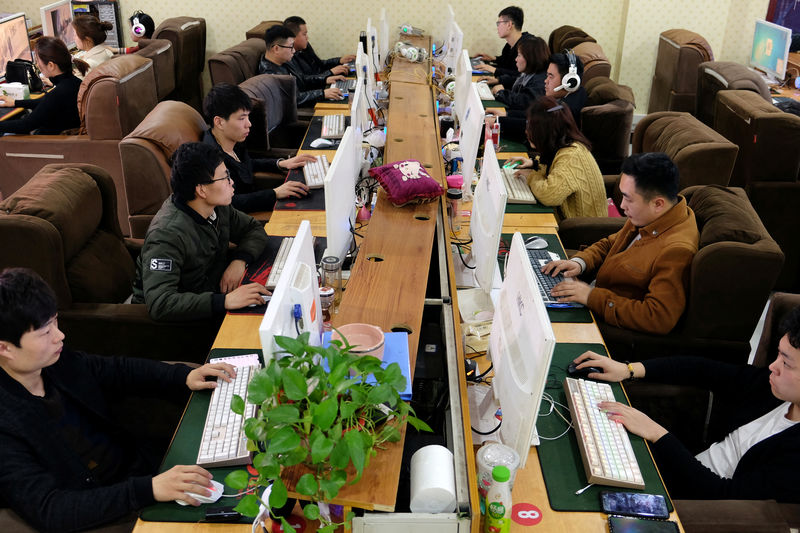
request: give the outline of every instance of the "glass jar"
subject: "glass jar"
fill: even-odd
[[[331,314],[337,313],[341,302],[342,294],[342,262],[337,256],[327,256],[322,259],[322,279],[321,286],[325,287],[329,287],[334,290],[333,305]]]
[[[323,331],[332,331],[332,326],[331,322],[334,309],[334,296],[335,292],[333,288],[328,286],[320,287],[320,300],[322,313]]]
[[[462,197],[462,191],[458,188],[449,188],[447,191],[447,211],[452,233],[458,233],[461,228],[460,209],[460,205]]]

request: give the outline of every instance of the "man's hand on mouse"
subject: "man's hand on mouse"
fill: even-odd
[[[590,351],[586,351],[572,361],[577,364],[578,369],[589,367],[601,368],[604,372],[600,374],[593,373],[588,376],[592,379],[597,379],[612,382],[620,382],[630,378],[630,371],[626,363],[619,362],[614,360],[609,357]],[[644,377],[645,373],[645,367],[640,363],[636,362],[631,364],[634,369],[634,377],[639,378]]]
[[[210,496],[212,492],[209,488],[212,475],[202,467],[195,465],[178,465],[152,478],[152,487],[154,499],[160,502],[164,502],[176,500],[182,500],[193,506],[198,506],[202,503],[189,496],[188,492]]]
[[[259,305],[263,305],[264,301],[261,296],[271,294],[264,285],[257,283],[248,283],[240,286],[233,291],[225,295],[224,308],[228,310],[235,309],[240,309],[248,306],[252,304]]]
[[[296,181],[286,181],[284,184],[274,189],[277,199],[294,198],[302,197],[307,195],[309,190],[308,186],[304,183]]]

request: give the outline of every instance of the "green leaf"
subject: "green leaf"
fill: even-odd
[[[302,462],[306,461],[308,454],[306,447],[301,445],[296,448],[292,450],[288,453],[282,456],[280,460],[281,464],[285,466],[293,466]]]
[[[317,533],[333,533],[337,530],[338,524],[333,523],[317,529]]]
[[[262,369],[256,372],[248,385],[247,394],[248,401],[254,404],[259,405],[267,398],[273,395],[275,391],[275,383],[274,378],[270,376],[268,372]]]
[[[320,516],[320,512],[319,508],[316,504],[310,503],[303,507],[303,513],[305,517],[309,520],[317,520]]]
[[[296,487],[297,492],[309,496],[313,496],[317,493],[318,489],[318,485],[316,479],[315,481],[314,475],[310,473],[305,473],[298,481]]]
[[[342,422],[338,422],[333,425],[329,431],[327,432],[327,436],[335,442],[339,442],[337,441],[341,438],[342,432]]]
[[[245,403],[241,396],[234,394],[231,399],[230,407],[233,412],[239,415],[243,416],[244,412]]]
[[[300,419],[300,414],[298,408],[291,405],[280,405],[263,413],[269,422],[273,424],[292,424],[297,423]]]
[[[406,420],[412,426],[419,431],[423,431],[432,432],[432,430],[428,424],[421,420],[413,416],[408,416]]]
[[[249,480],[249,474],[244,470],[235,470],[230,473],[225,477],[224,481],[225,485],[227,485],[236,490],[242,490],[247,487]]]
[[[350,391],[350,399],[354,402],[358,404],[364,404],[366,399],[366,394],[361,387],[353,387]]]
[[[383,428],[383,435],[384,439],[388,442],[398,442],[401,437],[401,432],[395,426],[390,424],[386,424]]]
[[[282,374],[282,380],[285,392],[288,398],[292,400],[297,401],[304,399],[307,395],[307,386],[305,378],[301,372],[293,368],[285,368]]]
[[[286,487],[281,479],[278,476],[273,482],[268,502],[271,509],[278,509],[285,505],[288,498],[288,493]]]
[[[324,431],[330,428],[336,418],[338,411],[338,404],[335,397],[328,397],[321,402],[314,411],[313,422],[315,426]]]
[[[336,468],[346,468],[350,460],[349,450],[345,439],[343,438],[335,445],[330,457],[330,464]]]
[[[311,443],[311,455],[313,464],[317,464],[327,459],[334,447],[333,441],[321,434],[312,437]]]
[[[405,376],[403,376],[400,366],[396,363],[388,365],[384,372],[381,382],[390,385],[398,392],[405,390],[407,383]]]
[[[263,453],[259,453],[254,456],[253,465],[261,475],[267,478],[272,479],[280,476],[280,466],[277,462],[274,455]]]
[[[392,387],[386,384],[381,384],[371,389],[367,396],[366,403],[371,404],[381,404],[392,399],[396,393],[392,388]]]
[[[260,508],[260,503],[257,497],[253,494],[249,494],[244,496],[240,502],[234,507],[234,510],[245,516],[253,518],[258,515]]]
[[[251,440],[261,442],[267,440],[267,432],[265,423],[261,420],[257,418],[252,418],[245,420],[244,427],[245,435]]]
[[[339,361],[333,368],[329,375],[329,383],[335,386],[342,382],[342,381],[347,375],[349,371],[349,363],[346,361]],[[329,365],[330,363],[330,357],[329,359]]]
[[[300,438],[291,427],[284,427],[277,431],[269,442],[268,451],[275,454],[286,453],[300,445]]]
[[[335,394],[339,394],[351,388],[360,384],[362,380],[359,378],[353,378],[351,379],[347,379],[342,381],[335,386],[334,391]]]
[[[302,341],[302,336],[296,339],[284,336],[275,336],[274,339],[277,345],[290,354],[300,357],[305,353],[305,345],[308,343]],[[308,335],[305,336],[306,340],[308,339]]]
[[[331,470],[330,479],[323,479],[319,480],[319,484],[325,495],[325,499],[332,499],[336,497],[340,489],[346,484],[347,478],[346,470],[336,469],[332,471]]]
[[[341,404],[340,411],[342,419],[349,419],[360,405],[354,402],[350,401],[342,401]]]
[[[364,446],[364,442],[359,431],[351,430],[344,434],[344,439],[342,440],[346,443],[348,452],[351,460],[359,476],[361,475],[366,461],[366,451]]]

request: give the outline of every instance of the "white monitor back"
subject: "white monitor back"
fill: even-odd
[[[382,70],[389,53],[390,39],[389,25],[385,8],[381,8],[381,13],[378,25],[378,37],[380,68]]]
[[[460,128],[459,147],[463,161],[462,168],[463,183],[462,188],[463,197],[467,199],[471,198],[472,192],[471,186],[475,171],[475,167],[481,136],[484,132],[485,110],[482,103],[475,83],[470,83],[462,118],[459,122]]]
[[[351,118],[351,125],[356,131],[355,136],[360,139],[362,134],[370,127],[370,118],[367,110],[368,108],[365,84],[365,78],[362,74],[357,77],[357,84],[351,100],[351,106],[350,110]]]
[[[456,79],[455,83],[454,100],[454,105],[453,109],[457,120],[461,121],[464,115],[464,109],[466,104],[472,77],[472,68],[468,51],[462,49],[456,63],[455,74]]]
[[[461,55],[464,35],[459,25],[453,20],[448,31],[445,54],[443,61],[447,69],[448,74],[456,72],[458,62]]]
[[[308,331],[310,335],[309,343],[320,346],[322,334],[322,320],[317,271],[311,230],[309,221],[303,220],[300,225],[287,257],[282,274],[275,289],[259,328],[259,332],[265,364],[269,362],[280,348],[273,342],[276,335],[297,338],[299,329],[301,333]],[[295,305],[301,305],[302,318],[297,324],[293,314]]]
[[[334,158],[326,174],[324,182],[327,248],[323,256],[335,256],[343,261],[350,248],[353,237],[351,229],[354,228],[356,212],[356,198],[355,185],[361,169],[361,140],[352,126],[346,129]]]
[[[488,294],[495,285],[495,272],[499,278],[497,256],[507,198],[507,193],[493,145],[491,141],[486,141],[481,176],[475,190],[470,226],[470,230],[473,241],[471,255],[475,262],[475,278],[481,288]]]
[[[357,77],[363,76],[366,81],[366,96],[368,97],[366,101],[367,107],[371,107],[370,96],[375,96],[376,86],[374,72],[374,67],[371,62],[370,56],[364,53],[359,45],[356,55],[356,71]]]
[[[520,468],[524,468],[532,440],[556,341],[547,312],[539,292],[521,234],[517,232],[513,236],[505,272],[505,276],[495,310],[489,342],[489,350],[494,372],[492,387],[495,397],[499,401],[503,417],[499,432],[501,441],[518,452],[521,460]]]

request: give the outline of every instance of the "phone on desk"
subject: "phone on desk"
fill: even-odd
[[[649,518],[666,519],[670,516],[664,496],[651,494],[609,491],[601,491],[601,500],[602,510],[606,513],[612,515],[620,515]]]
[[[610,533],[678,533],[679,529],[676,523],[671,521],[647,519],[633,517],[617,516],[611,515],[608,521]]]

